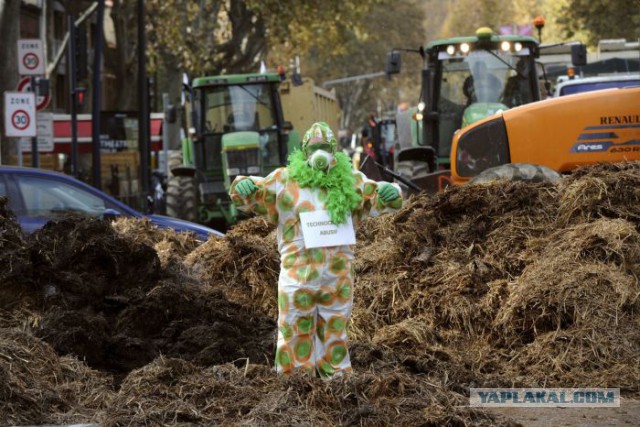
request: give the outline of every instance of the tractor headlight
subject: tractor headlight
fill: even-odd
[[[460,137],[458,141],[456,157],[456,170],[458,175],[462,177],[472,177],[489,168],[505,164],[510,162],[510,158],[507,133],[503,118],[499,117],[467,129]]]

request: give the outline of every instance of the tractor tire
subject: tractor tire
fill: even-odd
[[[404,161],[398,162],[395,168],[395,171],[410,179],[420,177],[429,174],[430,169],[428,163],[420,161],[414,160],[408,160]]]
[[[183,165],[182,164],[182,151],[180,150],[169,150],[168,159],[168,168],[170,172],[174,167]],[[171,171],[169,174],[172,175]]]
[[[168,181],[166,199],[166,211],[168,216],[195,222],[198,220],[198,215],[197,192],[194,178],[185,176],[169,176]]]
[[[429,174],[430,170],[429,164],[425,162],[417,160],[404,160],[406,161],[397,162],[395,166],[395,172],[399,174],[403,177],[412,181],[413,181]],[[417,191],[401,181],[395,178],[394,182],[399,185],[403,193],[407,195],[417,193]]]
[[[485,170],[469,181],[470,184],[484,184],[500,180],[515,181],[538,182],[555,182],[561,179],[561,175],[554,170],[546,166],[522,163],[500,165]]]

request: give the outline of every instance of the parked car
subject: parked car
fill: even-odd
[[[24,232],[28,234],[42,227],[49,221],[70,213],[81,213],[100,218],[116,218],[120,216],[149,219],[151,223],[159,227],[173,229],[177,232],[193,232],[198,240],[205,241],[211,236],[224,236],[223,233],[202,225],[166,216],[141,213],[112,197],[68,175],[46,170],[26,167],[0,166],[0,196],[7,196],[9,208],[13,211]]]
[[[558,84],[555,89],[554,97],[563,96],[589,91],[615,88],[619,88],[635,86],[640,86],[640,74],[615,74],[613,75],[579,78],[564,81]]]

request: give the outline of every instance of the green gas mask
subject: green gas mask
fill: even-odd
[[[307,145],[306,149],[305,149],[308,160],[309,166],[315,169],[324,171],[328,169],[332,162],[333,156],[330,152],[332,148],[330,143],[316,143],[315,144]]]

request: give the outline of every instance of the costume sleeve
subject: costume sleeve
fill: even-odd
[[[369,179],[361,171],[354,171],[357,192],[361,195],[363,199],[360,206],[356,212],[354,212],[354,217],[359,220],[363,220],[368,216],[377,216],[381,214],[391,213],[400,209],[403,204],[403,195],[400,186],[394,183],[390,183],[398,190],[399,197],[391,202],[385,203],[378,197],[377,188],[380,183]]]
[[[235,207],[245,212],[268,216],[269,220],[277,224],[278,218],[278,214],[276,206],[276,197],[279,189],[282,185],[281,179],[283,168],[278,168],[266,177],[248,176],[237,176],[232,183],[229,192],[232,201]],[[236,185],[241,181],[247,178],[251,179],[258,188],[255,192],[248,196],[242,196],[236,192]]]

